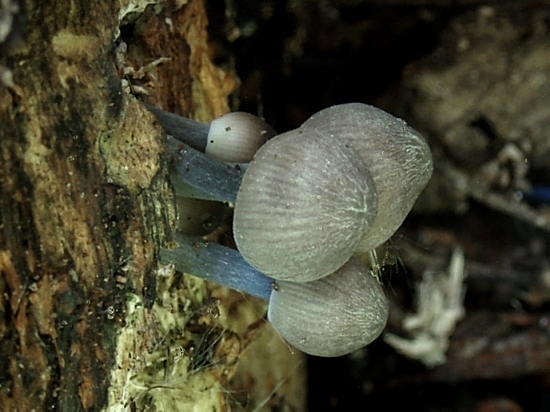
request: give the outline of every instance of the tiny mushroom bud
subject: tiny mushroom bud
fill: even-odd
[[[161,125],[169,135],[218,161],[235,163],[244,162],[249,162],[259,147],[276,134],[272,127],[260,118],[249,113],[243,112],[236,112],[228,113],[214,120],[208,125],[171,113],[150,105],[144,105],[153,113]]]
[[[248,113],[242,112],[233,112],[222,116],[212,121],[209,129],[205,151],[205,154],[221,162],[249,162],[260,147],[270,138],[276,134],[274,130],[264,121],[258,117]]]
[[[234,201],[241,175],[239,165],[227,167],[215,162],[249,162],[257,150],[267,139],[275,134],[272,128],[256,116],[241,112],[229,113],[211,122],[209,127],[197,122],[148,106],[167,130],[191,147],[182,147],[180,143],[169,135],[167,142],[168,149],[173,161],[172,182],[174,186],[179,217],[178,228],[188,234],[206,234],[217,227],[223,214],[224,205],[210,200],[225,201]],[[194,147],[203,150],[208,158],[201,156]]]
[[[433,166],[429,147],[423,138],[403,121],[378,108],[363,103],[348,103],[334,106],[321,110],[304,122],[301,128],[314,130],[324,137],[328,136],[348,144],[364,159],[375,183],[378,197],[378,215],[371,228],[362,239],[357,252],[363,253],[373,249],[385,242],[399,227],[412,208],[417,198],[431,177]]]
[[[297,129],[272,138],[256,153],[243,178],[236,200],[233,225],[236,244],[243,257],[254,267],[275,279],[302,282],[316,280],[337,270],[351,257],[363,234],[368,229],[376,214],[376,196],[372,179],[362,159],[347,145],[331,138],[319,135],[311,129]]]
[[[273,326],[285,340],[305,353],[318,356],[333,357],[345,355],[369,344],[381,334],[387,322],[389,309],[388,301],[378,280],[370,274],[368,268],[353,258],[333,274],[313,282],[301,283],[277,281],[278,288],[272,292],[268,310],[268,318]]]
[[[172,175],[172,181],[180,195],[186,195],[202,199],[234,202],[242,174],[256,151],[268,139],[276,134],[272,127],[263,120],[251,114],[242,112],[229,113],[214,120],[208,125],[171,113],[145,103],[148,110],[152,112],[168,134],[167,145],[169,155],[173,163],[175,171]],[[218,162],[224,162],[230,165],[223,165]],[[201,154],[205,153],[207,157]]]

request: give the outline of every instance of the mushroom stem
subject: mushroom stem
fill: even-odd
[[[175,239],[179,245],[172,249],[160,249],[160,261],[164,264],[173,264],[178,271],[196,276],[214,283],[255,296],[268,301],[268,318],[283,338],[304,352],[313,355],[327,357],[342,356],[370,343],[381,333],[386,323],[388,314],[388,303],[381,286],[364,265],[352,258],[341,269],[322,279],[307,283],[300,283],[280,281],[274,289],[275,281],[250,266],[237,251],[212,242],[206,242],[202,238],[177,233]]]
[[[186,196],[209,200],[213,200],[225,202],[235,202],[240,183],[246,166],[230,166],[209,158],[199,151],[191,147],[182,145],[175,139],[168,137],[167,142],[167,147],[168,153],[173,162],[174,168],[178,179],[172,179],[173,183],[177,188],[184,192],[186,191],[182,184],[187,184],[192,187],[195,191],[185,193]]]
[[[206,147],[208,134],[210,126],[163,110],[145,103],[144,104],[147,109],[155,115],[160,124],[168,134],[172,136],[176,139],[204,153]]]
[[[196,276],[204,279],[266,300],[270,300],[274,280],[264,275],[249,265],[236,250],[228,248],[214,242],[205,242],[202,238],[176,233],[175,240],[179,245],[173,249],[161,249],[160,254],[161,263],[166,264],[173,263],[178,271]]]

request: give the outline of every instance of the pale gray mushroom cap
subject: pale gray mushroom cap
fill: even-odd
[[[305,282],[321,278],[337,270],[350,258],[376,214],[376,195],[373,182],[364,162],[355,151],[343,143],[317,134],[312,130],[298,129],[275,137],[266,143],[256,154],[243,178],[235,205],[233,228],[236,244],[244,259],[258,270],[276,279]]]
[[[343,356],[369,344],[380,335],[386,325],[389,309],[388,301],[378,280],[370,274],[368,268],[353,258],[333,274],[319,280],[307,283],[277,282],[278,288],[271,293],[268,311],[268,319],[281,336],[292,345],[307,354],[326,357]]]
[[[334,106],[321,110],[304,122],[301,128],[316,130],[320,135],[332,137],[351,145],[364,160],[375,182],[378,198],[378,215],[371,228],[361,241],[358,250],[358,254],[374,249],[390,238],[400,226],[412,208],[417,198],[431,177],[433,167],[430,149],[424,138],[402,120],[393,116],[378,108],[363,103],[350,103]]]
[[[232,112],[213,120],[210,125],[205,151],[205,154],[218,161],[235,163],[242,162],[249,162],[253,157],[256,151],[270,138],[276,134],[272,127],[263,120],[256,116],[245,112]]]

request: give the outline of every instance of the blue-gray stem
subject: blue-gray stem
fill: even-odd
[[[153,113],[165,131],[176,139],[202,152],[205,150],[207,142],[208,133],[210,126],[163,110],[145,103],[144,104],[147,109]]]
[[[179,245],[175,248],[170,250],[161,248],[160,257],[161,263],[166,264],[172,263],[178,271],[190,274],[204,279],[266,300],[270,300],[274,280],[266,276],[249,265],[236,250],[225,247],[214,242],[205,242],[203,238],[176,233],[175,240]]]
[[[188,146],[183,145],[176,140],[168,137],[167,142],[167,149],[178,178],[195,189],[197,193],[191,196],[203,199],[230,202],[235,202],[236,198],[245,168],[238,166],[231,166],[209,158],[199,151]],[[177,185],[176,181],[173,185]]]

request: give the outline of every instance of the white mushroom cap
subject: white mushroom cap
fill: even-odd
[[[205,154],[218,161],[235,163],[242,162],[249,162],[252,158],[257,150],[270,138],[276,134],[274,130],[264,121],[258,117],[245,112],[233,112],[222,116],[212,121],[210,125],[205,152]]]

